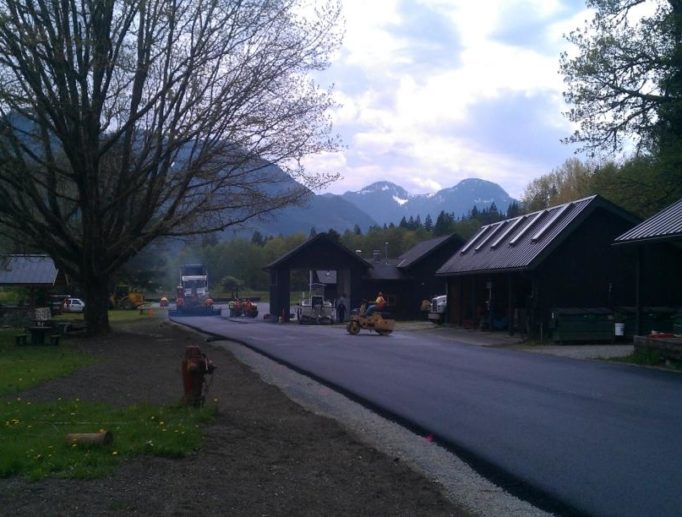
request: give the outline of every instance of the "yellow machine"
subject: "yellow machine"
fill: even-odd
[[[347,332],[352,335],[357,335],[361,329],[365,329],[376,332],[381,335],[388,335],[393,331],[395,323],[394,319],[386,317],[380,312],[376,312],[369,316],[365,316],[364,313],[365,307],[364,306],[359,309],[354,309],[351,313],[350,320],[346,327]]]
[[[118,284],[115,289],[114,293],[110,297],[110,308],[129,310],[136,309],[145,303],[143,293],[133,290],[127,284]]]

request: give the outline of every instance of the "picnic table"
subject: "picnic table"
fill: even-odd
[[[41,345],[45,344],[45,338],[48,334],[52,334],[55,330],[49,326],[43,325],[34,325],[25,329],[30,335],[31,339],[30,341],[32,345]]]

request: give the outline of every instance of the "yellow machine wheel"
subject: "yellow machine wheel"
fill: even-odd
[[[360,330],[360,326],[358,322],[356,321],[350,321],[347,326],[347,332],[352,335],[356,335],[358,334]]]

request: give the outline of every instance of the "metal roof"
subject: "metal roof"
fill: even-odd
[[[49,256],[43,255],[6,255],[0,257],[0,285],[29,285],[53,286],[57,279],[58,271],[53,261]]]
[[[286,263],[296,255],[312,245],[318,241],[325,241],[338,248],[341,253],[349,257],[353,261],[357,262],[366,268],[369,267],[369,263],[357,254],[350,250],[340,243],[330,237],[325,233],[321,233],[307,239],[307,240],[295,247],[269,264],[263,267],[264,270],[268,270]]]
[[[452,239],[458,238],[458,236],[454,234],[445,236],[432,239],[418,243],[399,257],[397,266],[400,268],[409,268],[417,262],[448,241]]]
[[[394,264],[381,262],[372,262],[370,267],[365,274],[366,279],[371,280],[381,280],[385,281],[392,280],[404,280],[408,278],[403,271]]]
[[[635,224],[636,220],[633,216],[597,195],[578,200],[484,226],[435,273],[440,276],[444,276],[480,272],[525,270],[534,268],[590,213],[599,207],[614,211]]]
[[[682,198],[668,207],[642,222],[630,230],[617,237],[614,242],[617,244],[634,244],[644,242],[675,240],[682,240]]]

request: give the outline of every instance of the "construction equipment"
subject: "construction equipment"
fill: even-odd
[[[334,319],[334,312],[332,303],[324,299],[324,284],[310,282],[309,286],[309,290],[307,298],[303,293],[297,313],[297,317],[299,324],[309,323],[326,324],[332,324]]]
[[[229,316],[232,317],[237,317],[242,316],[252,318],[256,318],[258,314],[258,310],[257,305],[248,299],[242,300],[238,299],[231,300],[228,304]]]
[[[428,313],[428,319],[438,324],[441,324],[445,321],[447,308],[447,295],[440,295],[432,298],[431,302],[431,306]]]
[[[388,335],[393,331],[395,323],[394,319],[388,317],[387,313],[383,313],[379,311],[375,312],[368,316],[365,315],[365,303],[358,309],[354,309],[351,313],[350,320],[346,327],[348,333],[352,335],[357,335],[361,329],[365,329],[376,332],[380,335]]]
[[[213,306],[213,301],[209,295],[207,270],[203,264],[186,264],[181,267],[181,284],[177,287],[176,298],[176,311],[171,311],[170,315],[185,316],[194,316],[217,315],[221,314]]]
[[[132,310],[138,308],[145,303],[143,293],[136,290],[131,289],[129,285],[121,283],[122,284],[117,284],[113,292],[110,297],[109,306],[112,309],[117,309]]]

